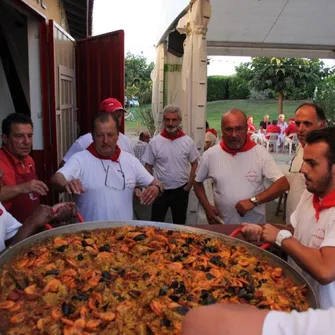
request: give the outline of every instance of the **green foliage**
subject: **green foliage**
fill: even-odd
[[[229,91],[228,93],[229,87],[228,88],[229,82],[229,77],[221,76],[209,76],[207,79],[207,101],[213,101],[224,100],[229,98]]]
[[[250,70],[249,76],[250,80],[250,86],[259,91],[270,89],[278,93],[282,93],[286,98],[298,98],[303,99],[312,98],[314,90],[323,77],[327,76],[329,72],[329,69],[324,67],[324,63],[316,59],[286,58],[278,58],[254,57],[251,63],[247,63],[246,65]]]
[[[229,99],[247,99],[249,96],[249,91],[248,82],[247,82],[242,78],[238,76],[232,76],[229,78],[228,85],[228,93]]]
[[[125,59],[125,73],[126,91],[126,95],[129,97],[138,96],[140,104],[146,103],[150,103],[151,101],[152,84],[150,75],[154,67],[154,63],[152,62],[148,65],[147,60],[143,55],[134,55],[128,52]]]
[[[314,98],[314,102],[321,106],[324,110],[326,114],[327,120],[328,125],[335,125],[335,75],[331,75],[323,80],[320,84],[315,91]]]

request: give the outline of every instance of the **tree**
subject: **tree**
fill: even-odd
[[[258,91],[262,91],[267,89],[271,89],[277,93],[278,97],[278,114],[282,113],[283,109],[283,101],[289,92],[296,90],[305,91],[305,96],[308,95],[311,99],[314,89],[322,79],[328,75],[330,71],[329,68],[324,67],[324,63],[316,59],[286,58],[278,58],[254,57],[251,63],[246,63],[246,67],[250,69],[250,74],[245,67],[241,67],[241,74],[250,76],[250,86]]]
[[[125,74],[126,90],[127,94],[132,94],[130,97],[134,96],[135,94],[139,96],[140,103],[151,103],[151,87],[152,87],[150,75],[154,67],[154,63],[152,62],[148,64],[147,59],[142,55],[133,55],[132,53],[128,52],[125,59]]]

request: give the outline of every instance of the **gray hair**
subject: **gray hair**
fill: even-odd
[[[180,106],[174,105],[166,105],[163,110],[163,117],[165,113],[177,113],[180,120],[182,119],[182,116],[181,111],[179,107]]]

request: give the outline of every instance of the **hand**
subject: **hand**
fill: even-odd
[[[150,205],[155,201],[159,194],[160,193],[158,188],[157,187],[153,185],[149,185],[139,196],[140,201],[141,199],[141,204],[146,205]]]
[[[67,193],[70,194],[78,194],[85,193],[85,189],[84,189],[80,180],[78,179],[73,179],[65,184],[64,187]]]
[[[74,217],[76,216],[76,210],[75,203],[73,202],[63,202],[57,204],[52,207],[52,210],[54,214],[54,218],[56,221],[63,222],[68,221]]]
[[[18,184],[21,195],[22,194],[36,193],[40,195],[45,196],[49,190],[47,186],[44,182],[34,179],[30,181],[19,185]]]
[[[137,187],[136,186],[134,192],[136,197],[139,198],[140,198],[140,197],[142,193],[142,192],[141,188]]]
[[[190,192],[190,191],[192,187],[192,185],[187,184],[187,185],[183,187],[184,191],[189,192]]]
[[[39,206],[32,215],[24,224],[31,225],[34,231],[44,228],[45,223],[49,222],[53,220],[54,216],[52,209],[52,207],[45,205],[39,205]]]
[[[267,242],[274,243],[275,243],[277,236],[280,230],[274,226],[269,224],[265,224],[263,230],[262,235],[262,239]]]
[[[243,228],[242,227],[242,231],[241,231],[244,236],[246,240],[251,241],[255,241],[259,242],[262,236],[263,229],[262,228],[262,227],[256,224],[248,223],[245,222],[241,224]]]
[[[209,224],[222,224],[222,221],[220,217],[219,218],[219,213],[216,207],[212,205],[207,206],[209,207],[204,208],[207,219]]]
[[[235,206],[236,209],[238,213],[241,217],[245,217],[244,216],[248,211],[252,210],[255,206],[250,200],[251,199],[247,199],[245,200],[240,200]]]

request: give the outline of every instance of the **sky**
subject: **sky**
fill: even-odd
[[[160,1],[169,1],[167,0],[95,0],[93,14],[93,35],[97,35],[121,29],[125,31],[125,52],[129,51],[137,56],[141,54],[147,58],[148,62],[155,62],[156,56],[155,46],[160,38],[159,33],[159,28],[162,24],[159,20],[159,15],[152,15],[152,13],[160,13]],[[250,57],[216,56],[210,57],[210,64],[208,67],[208,75],[231,75],[235,73],[235,67],[242,63],[250,61]],[[335,60],[324,61],[328,66],[335,66]]]

